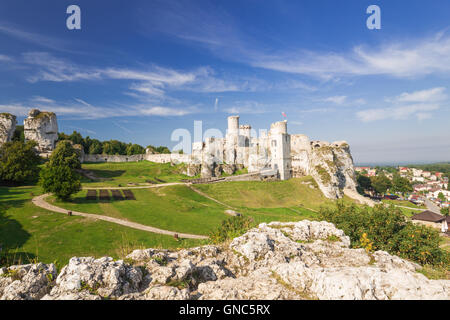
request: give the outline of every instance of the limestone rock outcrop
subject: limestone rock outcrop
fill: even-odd
[[[55,143],[58,138],[58,130],[57,119],[55,114],[51,112],[41,111],[37,109],[32,109],[29,113],[27,118],[24,121],[24,130],[25,140],[32,140],[38,143],[37,149],[39,153],[48,153],[54,150],[55,146]]]
[[[350,151],[349,145],[344,141],[331,143],[320,141],[311,141],[311,147],[310,162],[309,166],[310,168],[309,173],[316,181],[319,187],[326,197],[332,199],[341,198],[344,193],[344,189],[356,190],[356,177],[354,172],[353,161]]]
[[[165,299],[221,299],[369,299],[450,299],[450,280],[430,280],[418,271],[420,266],[380,250],[369,254],[363,249],[351,249],[349,237],[331,223],[304,220],[299,222],[281,222],[263,223],[226,244],[205,246],[175,251],[160,249],[135,250],[124,260],[115,261],[111,258],[73,257],[56,278],[55,266],[39,264],[4,268],[0,270],[0,298],[5,299],[84,299],[99,300],[104,298],[126,300]]]
[[[46,265],[46,264],[39,263],[32,265],[33,264],[14,266],[0,269],[0,300],[38,300],[45,296],[49,291],[57,276],[55,264]]]
[[[1,145],[7,142],[11,141],[12,138],[17,124],[16,116],[13,115],[8,113],[0,113],[0,145]]]

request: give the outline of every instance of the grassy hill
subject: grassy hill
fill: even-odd
[[[51,202],[57,206],[73,210],[90,213],[102,214],[147,225],[168,230],[184,233],[202,234],[206,235],[215,228],[225,219],[228,217],[224,212],[225,208],[214,202],[200,195],[183,185],[178,185],[166,187],[143,189],[132,189],[137,200],[116,201],[112,200],[108,201],[97,201],[85,200],[86,191],[82,191],[73,197],[73,201],[69,202],[56,201],[54,197]]]
[[[309,176],[301,178],[296,178],[284,181],[263,182],[255,181],[238,181],[234,182],[196,185],[195,187],[212,197],[231,206],[239,208],[247,207],[248,208],[268,208],[291,207],[302,207],[308,209],[318,210],[323,205],[333,204],[333,201],[326,198],[318,188],[313,178]],[[351,201],[347,197],[345,201]]]
[[[0,187],[0,242],[4,248],[14,248],[9,253],[8,258],[26,262],[36,258],[40,261],[49,263],[56,260],[60,265],[66,263],[71,256],[101,256],[108,255],[116,258],[123,257],[135,248],[147,248],[152,247],[171,248],[195,246],[204,242],[196,240],[183,240],[177,241],[172,237],[145,232],[107,222],[49,212],[33,205],[30,200],[41,193],[40,188],[36,186],[30,187]],[[77,211],[106,215],[172,231],[207,235],[229,217],[224,212],[228,207],[205,197],[184,185],[176,185],[157,188],[133,189],[137,200],[117,201],[85,201],[86,189],[73,196],[72,201],[64,203],[50,197],[49,201],[58,206]],[[331,205],[333,201],[326,199],[322,194],[311,177],[285,181],[267,182],[254,181],[244,182],[227,182],[204,185],[194,185],[193,187],[213,198],[234,208],[241,213],[252,217],[256,223],[275,221],[295,221],[305,219],[316,219],[317,215],[315,211],[323,205]],[[158,179],[171,182],[186,178],[181,172],[182,166],[144,162],[83,164],[83,169],[88,170],[98,178],[107,179],[94,181],[84,178],[83,187],[116,186],[125,186],[129,183],[143,183],[148,179]]]
[[[90,179],[84,176],[82,181],[83,185],[89,187],[114,186],[125,186],[129,183],[146,183],[148,179],[156,183],[161,183],[154,178],[157,178],[166,182],[178,182],[183,179],[188,179],[192,178],[181,173],[184,167],[183,163],[174,166],[169,163],[163,164],[146,161],[141,161],[139,162],[113,163],[86,163],[82,164],[82,168],[94,174],[98,179]]]
[[[69,217],[59,213],[53,213],[37,207],[31,203],[32,196],[40,194],[40,187],[0,187],[0,243],[3,249],[2,256],[4,256],[6,249],[11,248],[7,258],[16,262],[28,262],[34,259],[47,263],[56,262],[60,266],[66,264],[71,256],[94,256],[99,257],[107,255],[117,258],[123,257],[134,249],[154,247],[159,248],[172,248],[198,246],[201,242],[197,240],[186,240],[176,241],[173,237],[145,232],[102,221],[97,221],[86,218],[73,216]]]

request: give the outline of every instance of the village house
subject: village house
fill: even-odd
[[[423,177],[428,178],[431,176],[431,172],[427,171],[423,171],[422,174]]]
[[[446,217],[440,214],[427,210],[422,212],[421,212],[411,217],[411,221],[415,224],[420,224],[435,228],[436,229],[440,230],[442,233],[446,233],[448,230],[448,225],[450,222],[450,217]]]

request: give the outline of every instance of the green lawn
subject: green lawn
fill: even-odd
[[[126,187],[128,183],[146,183],[146,180],[151,180],[157,183],[161,183],[154,179],[157,178],[166,182],[178,182],[183,179],[190,179],[193,177],[189,177],[181,173],[184,166],[183,164],[173,166],[169,163],[163,164],[146,161],[142,161],[138,162],[114,163],[86,163],[82,164],[82,168],[93,172],[97,177],[102,179],[99,181],[91,180],[87,178],[83,177],[82,184],[86,187],[115,186],[121,185]]]
[[[408,201],[400,200],[389,200],[385,199],[381,201],[386,204],[391,204],[397,206],[407,207],[415,209],[427,210],[425,206],[418,206]],[[410,210],[406,208],[404,208],[396,207],[400,210],[408,217],[414,216],[413,215],[421,212],[422,211],[416,210]]]
[[[212,197],[222,202],[237,208],[278,208],[297,207],[301,206],[306,209],[318,210],[321,206],[334,203],[325,197],[315,184],[314,180],[310,177],[296,178],[284,181],[261,182],[259,181],[242,181],[222,183],[195,185],[195,187]],[[314,189],[310,187],[314,185]],[[347,199],[345,201],[352,201]]]
[[[58,201],[54,198],[49,198],[50,202],[57,206],[77,211],[91,213],[102,214],[151,226],[177,232],[206,235],[218,226],[225,219],[229,217],[224,212],[226,208],[200,195],[183,185],[177,185],[157,188],[139,189],[132,189],[137,200],[109,201],[91,201],[85,200],[86,189],[74,196],[72,202],[64,202]]]
[[[106,222],[73,216],[69,217],[59,213],[53,213],[37,207],[31,203],[32,194],[37,195],[41,193],[38,187],[0,187],[0,242],[3,248],[3,258],[7,248],[9,249],[8,262],[15,258],[16,263],[20,262],[24,263],[36,260],[47,263],[56,261],[60,267],[67,263],[69,258],[75,256],[91,256],[100,257],[106,255],[121,258],[136,248],[169,248],[188,247],[200,245],[202,241],[184,239],[177,242],[173,237],[155,234],[137,230]]]
[[[47,263],[57,261],[60,266],[66,264],[71,256],[91,256],[100,257],[105,255],[121,258],[136,248],[172,248],[196,246],[206,242],[198,240],[183,240],[177,241],[172,237],[137,230],[102,221],[50,212],[34,206],[31,202],[32,197],[41,193],[40,187],[0,187],[0,242],[3,248],[8,248],[8,258],[10,263],[14,256],[16,262],[25,262],[38,260]],[[63,203],[52,197],[47,198],[56,205],[76,211],[106,215],[177,232],[207,235],[229,217],[223,212],[228,208],[200,195],[184,185],[178,185],[158,188],[132,189],[137,200],[111,201],[85,201],[86,189],[73,196],[72,201]],[[236,208],[238,212],[252,217],[256,223],[275,221],[294,221],[317,218],[317,210],[323,205],[329,205],[334,202],[325,198],[310,177],[285,181],[267,182],[252,181],[246,182],[228,182],[194,186],[212,197]],[[94,172],[96,176],[110,180],[91,182],[84,178],[83,185],[88,187],[126,185],[130,183],[144,183],[146,179],[158,178],[168,182],[178,181],[187,177],[180,173],[180,166],[144,162],[83,164],[83,168]]]

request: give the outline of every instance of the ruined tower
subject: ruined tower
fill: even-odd
[[[286,180],[291,178],[292,174],[291,151],[291,145],[290,136],[287,132],[287,120],[283,121],[272,123],[269,133],[269,141],[271,161],[272,168],[278,170],[280,180]]]
[[[226,139],[224,154],[224,162],[228,164],[236,164],[237,152],[238,145],[239,129],[239,116],[228,116],[228,127],[226,135]]]

